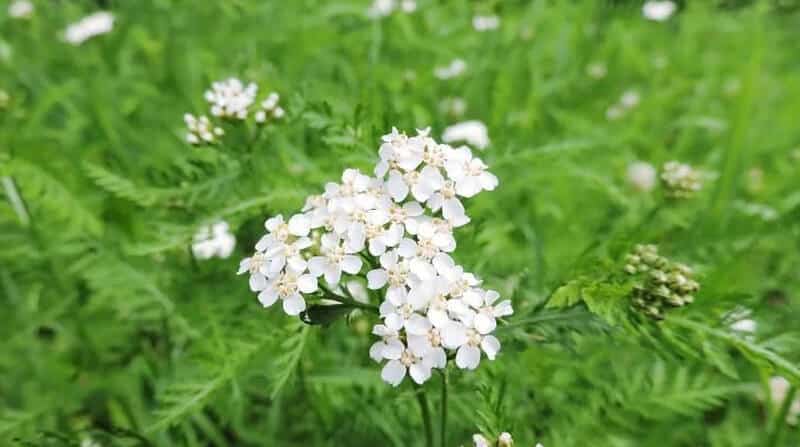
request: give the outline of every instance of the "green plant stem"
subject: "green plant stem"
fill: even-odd
[[[447,447],[447,429],[448,407],[448,372],[446,368],[441,371],[442,382],[441,395],[441,402],[440,436],[440,447]]]
[[[370,311],[371,312],[378,313],[379,311],[378,307],[374,305],[370,304],[363,303],[358,301],[337,295],[332,295],[328,298],[343,304],[352,307]]]
[[[791,385],[780,407],[778,412],[775,416],[771,425],[770,433],[766,447],[775,447],[779,445],[781,440],[783,429],[786,424],[786,419],[789,411],[794,401],[797,390],[797,386]]]
[[[420,407],[422,420],[423,422],[425,433],[425,447],[433,447],[433,435],[431,415],[426,395],[424,390],[421,386],[414,384],[417,400]]]

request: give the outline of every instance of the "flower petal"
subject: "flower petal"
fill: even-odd
[[[481,342],[481,347],[487,356],[490,360],[494,360],[501,347],[499,340],[495,337],[491,335],[486,335],[488,336],[484,336]]]
[[[480,350],[476,347],[468,345],[463,345],[458,349],[456,357],[456,363],[459,368],[473,370],[479,365],[480,359]]]
[[[273,287],[268,287],[259,293],[257,298],[263,307],[268,307],[275,303],[278,298],[277,290]]]
[[[385,270],[381,269],[376,269],[368,272],[367,275],[367,280],[368,282],[367,287],[372,290],[376,290],[381,288],[385,286],[388,280],[388,274]]]
[[[296,214],[290,218],[288,224],[289,232],[296,236],[307,236],[309,233],[311,225],[310,220],[308,217],[302,214]]]
[[[396,360],[392,360],[387,363],[382,370],[381,374],[381,378],[388,383],[395,387],[399,385],[402,381],[406,374],[406,369],[404,365]]]
[[[306,304],[304,300],[300,294],[295,294],[283,300],[283,308],[285,312],[289,315],[294,316],[299,314],[306,309]]]

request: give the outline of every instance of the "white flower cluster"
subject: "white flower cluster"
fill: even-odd
[[[12,18],[22,19],[26,19],[31,17],[34,11],[34,5],[28,0],[14,0],[9,4],[8,11],[8,15]]]
[[[623,117],[627,113],[639,105],[640,101],[640,94],[635,90],[626,90],[621,96],[617,103],[610,106],[606,111],[606,116],[608,120],[616,120]]]
[[[514,443],[513,439],[510,433],[506,432],[502,432],[497,438],[496,442],[490,442],[484,435],[480,434],[473,434],[473,446],[476,447],[513,447]],[[536,447],[543,447],[537,443]]]
[[[652,0],[645,2],[642,8],[642,12],[644,17],[649,20],[661,22],[668,20],[675,12],[678,6],[673,1],[667,0]]]
[[[196,117],[193,115],[188,113],[184,115],[184,121],[187,127],[186,141],[191,144],[196,145],[216,142],[224,133],[222,128],[212,125],[208,117],[203,115]]]
[[[423,383],[430,377],[432,368],[444,368],[448,359],[445,348],[455,353],[455,363],[461,368],[474,369],[479,365],[482,351],[493,360],[501,345],[491,333],[496,327],[496,319],[513,313],[510,300],[499,301],[498,292],[479,288],[480,281],[455,263],[449,255],[457,246],[452,230],[470,222],[461,200],[496,187],[499,181],[466,146],[456,148],[436,142],[425,129],[412,138],[394,129],[383,137],[373,177],[354,169],[345,170],[339,183],[328,183],[323,194],[309,197],[301,212],[285,220],[280,215],[266,221],[267,234],[258,241],[255,254],[240,263],[239,274],[250,273],[250,287],[266,308],[281,298],[286,314],[297,315],[306,309],[306,299],[336,299],[345,275],[365,275],[368,289],[379,291],[384,299],[378,310],[383,323],[374,326],[373,333],[382,338],[370,348],[370,357],[379,362],[388,361],[382,371],[382,379],[396,386],[409,374],[416,383]],[[327,288],[317,281],[322,276]]]
[[[665,192],[669,197],[685,199],[690,198],[702,189],[703,180],[701,172],[696,170],[689,165],[675,161],[669,161],[663,165],[662,173],[660,177],[665,188]]]
[[[417,8],[416,0],[374,0],[374,1],[367,11],[368,17],[375,19],[389,16],[398,9],[407,14],[413,13]]]
[[[236,78],[229,78],[228,80],[213,82],[210,90],[205,91],[205,98],[211,105],[211,114],[216,117],[225,118],[230,118],[243,120],[247,118],[250,106],[254,103],[257,95],[258,87],[255,83],[251,82],[246,85],[240,80]]]
[[[472,21],[473,27],[476,31],[481,32],[493,30],[499,28],[500,24],[500,18],[495,15],[476,15]]]
[[[224,221],[219,221],[212,225],[203,227],[195,234],[192,246],[192,252],[195,258],[205,260],[213,257],[228,258],[234,249],[236,240],[234,235],[230,233],[228,223]]]
[[[460,76],[466,71],[467,67],[467,63],[462,59],[456,58],[446,65],[436,67],[434,70],[434,74],[438,79],[445,80],[452,79]]]
[[[64,37],[67,42],[73,45],[79,45],[91,38],[100,35],[108,33],[113,29],[114,17],[110,12],[101,11],[92,14],[83,18],[77,22],[68,26],[64,33]]]
[[[485,149],[490,143],[487,126],[483,122],[476,120],[468,121],[457,123],[446,128],[442,135],[442,140],[447,143],[464,142],[480,149]]]
[[[244,121],[249,117],[257,98],[258,85],[252,82],[245,85],[242,81],[236,78],[229,78],[222,81],[213,82],[211,88],[205,92],[204,97],[210,105],[210,115],[217,118]],[[188,129],[184,140],[193,145],[209,144],[217,142],[224,133],[223,129],[215,124],[205,115],[196,116],[186,113],[183,118]],[[270,92],[254,111],[253,116],[256,123],[263,124],[271,120],[277,120],[285,116],[285,111],[278,104],[280,98],[277,92]]]

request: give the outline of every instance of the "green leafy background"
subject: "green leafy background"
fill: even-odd
[[[473,373],[451,370],[449,446],[467,445],[472,433],[510,431],[520,446],[800,446],[798,427],[785,424],[780,402],[771,402],[766,383],[774,374],[800,385],[800,191],[800,15],[797,1],[728,1],[680,2],[678,14],[664,24],[645,20],[637,1],[418,1],[418,11],[375,21],[364,16],[369,2],[340,0],[99,1],[39,1],[30,20],[9,19],[0,1],[0,87],[11,97],[0,113],[0,171],[5,195],[0,203],[0,435],[2,445],[77,445],[90,438],[103,445],[256,446],[422,445],[422,423],[410,384],[394,389],[381,382],[378,367],[367,356],[372,318],[356,313],[327,327],[309,327],[275,309],[263,310],[235,269],[262,232],[265,217],[293,211],[347,167],[372,168],[380,136],[391,128],[431,127],[435,136],[456,120],[439,107],[444,97],[464,97],[466,117],[487,123],[492,143],[481,155],[501,180],[499,189],[468,201],[472,224],[458,231],[457,260],[513,301],[517,313],[498,329],[502,354]],[[253,130],[229,127],[223,145],[196,149],[182,142],[182,114],[206,112],[202,93],[212,81],[230,76],[258,82],[263,91],[280,91],[287,116],[254,145],[247,144]],[[613,280],[624,254],[637,242],[658,243],[663,255],[696,267],[702,287],[694,302],[657,323],[631,313],[625,284]],[[624,179],[628,163],[641,159],[657,165],[672,159],[688,162],[714,175],[695,200],[666,203],[661,192],[637,193]],[[239,242],[232,258],[194,261],[188,247],[197,228],[220,218],[229,221]],[[116,15],[114,31],[75,48],[60,40],[64,26],[101,7]],[[616,121],[604,115],[627,89],[639,92],[641,103]],[[747,336],[730,331],[732,310],[750,309],[759,329]],[[443,82],[432,71],[458,56],[469,64],[465,76]],[[502,19],[498,31],[475,33],[470,19],[480,13],[497,13]],[[434,415],[438,414],[438,379],[426,384]],[[609,74],[600,80],[588,76],[587,66],[604,62]]]

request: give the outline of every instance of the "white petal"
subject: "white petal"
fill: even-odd
[[[406,303],[407,301],[408,292],[405,286],[399,287],[390,287],[387,291],[386,299],[395,306],[399,306]]]
[[[496,317],[501,317],[511,315],[513,314],[513,310],[512,305],[510,300],[503,300],[498,304],[493,307],[493,315]]]
[[[259,273],[255,273],[250,276],[249,283],[250,289],[255,292],[263,290],[267,287],[267,281],[265,276]]]
[[[473,370],[479,365],[480,359],[480,350],[476,347],[468,345],[463,345],[458,349],[456,357],[456,363],[459,368]]]
[[[291,257],[286,261],[290,269],[296,272],[300,272],[305,271],[307,266],[307,262],[302,256],[296,255]]]
[[[381,378],[385,381],[393,386],[398,386],[402,381],[406,374],[406,369],[404,365],[396,360],[392,360],[387,363],[382,370],[381,374]]]
[[[386,253],[381,256],[379,260],[380,264],[383,268],[388,270],[392,268],[397,265],[398,255],[397,251],[393,250]]]
[[[488,335],[482,338],[481,347],[487,356],[490,360],[494,360],[501,347],[499,340],[495,337],[491,335]]]
[[[330,285],[334,285],[338,284],[341,278],[341,274],[342,270],[338,265],[334,265],[328,264],[324,270],[324,275],[326,282]]]
[[[265,221],[265,228],[270,232],[272,232],[276,230],[279,225],[283,223],[283,216],[281,215],[277,215]]]
[[[445,368],[447,361],[447,357],[446,353],[443,348],[437,347],[430,350],[426,356],[424,360],[427,365],[433,368]]]
[[[480,182],[481,186],[484,190],[491,191],[495,189],[499,183],[499,182],[496,176],[488,172],[483,172],[480,176]]]
[[[448,316],[447,312],[443,310],[429,310],[427,315],[429,319],[434,326],[438,328],[442,328],[451,323],[451,321]]]
[[[389,174],[389,178],[386,183],[387,190],[392,198],[397,202],[401,202],[408,195],[409,189],[402,176],[402,175],[395,171],[393,171]]]
[[[297,281],[298,289],[303,293],[311,293],[315,292],[318,288],[318,282],[316,277],[310,274],[305,274],[298,277]]]
[[[397,331],[403,328],[404,323],[403,319],[399,314],[395,313],[391,313],[386,316],[384,322],[387,327],[392,330]]]
[[[288,223],[289,231],[292,234],[296,236],[307,236],[309,233],[311,225],[310,220],[306,215],[298,214],[291,217]]]
[[[450,256],[445,253],[439,253],[434,257],[432,262],[437,272],[441,275],[445,275],[451,271],[455,266],[455,262]]]
[[[381,269],[376,269],[368,272],[367,275],[368,285],[367,285],[369,289],[376,290],[381,288],[387,283],[388,279],[388,274],[385,270]]]
[[[469,223],[470,219],[466,216],[464,208],[460,201],[454,198],[446,200],[443,204],[442,213],[443,217],[451,223],[455,227],[459,227]]]
[[[341,265],[341,269],[350,274],[355,274],[359,272],[362,266],[362,260],[357,256],[347,255],[342,258]]]
[[[369,354],[370,358],[377,362],[381,362],[384,358],[383,354],[384,342],[380,341],[375,343],[370,347]]]
[[[258,295],[258,299],[260,303],[261,303],[263,307],[268,307],[275,303],[278,298],[277,290],[273,287],[269,287],[261,291]]]
[[[425,281],[431,280],[435,277],[436,273],[434,268],[432,264],[428,261],[424,259],[420,258],[413,258],[410,263],[410,271],[416,275],[420,280]]]
[[[442,344],[449,349],[454,349],[463,345],[467,342],[466,329],[463,325],[455,322],[451,322],[440,329],[440,333],[442,340]]]
[[[412,335],[426,335],[432,326],[429,320],[421,315],[417,314],[412,314],[409,318],[405,323],[405,327],[407,332]]]
[[[409,350],[413,352],[416,356],[422,357],[429,353],[432,348],[429,339],[427,335],[409,335],[407,338],[407,342]]]
[[[480,312],[475,315],[474,323],[475,329],[481,334],[487,334],[493,331],[496,327],[496,322],[493,316],[489,315],[485,312]]]
[[[406,258],[415,256],[417,249],[417,245],[412,239],[404,238],[400,243],[397,252],[399,255]]]
[[[296,294],[283,300],[283,308],[285,312],[289,315],[295,316],[299,314],[306,309],[306,304],[304,300],[300,294]]]
[[[407,302],[415,309],[422,309],[428,304],[433,296],[433,290],[430,283],[423,282],[411,289],[407,296]]]
[[[326,258],[322,256],[315,256],[308,260],[308,268],[311,274],[317,277],[322,276],[328,263]]]
[[[383,351],[384,358],[391,360],[396,360],[400,359],[402,353],[405,347],[401,341],[397,339],[389,339],[385,344]]]
[[[422,384],[426,381],[431,377],[431,369],[420,363],[415,363],[410,366],[409,371],[410,375],[414,381],[418,384]]]
[[[477,309],[482,307],[484,303],[484,299],[480,289],[470,289],[465,291],[462,297],[463,301],[472,307]]]

